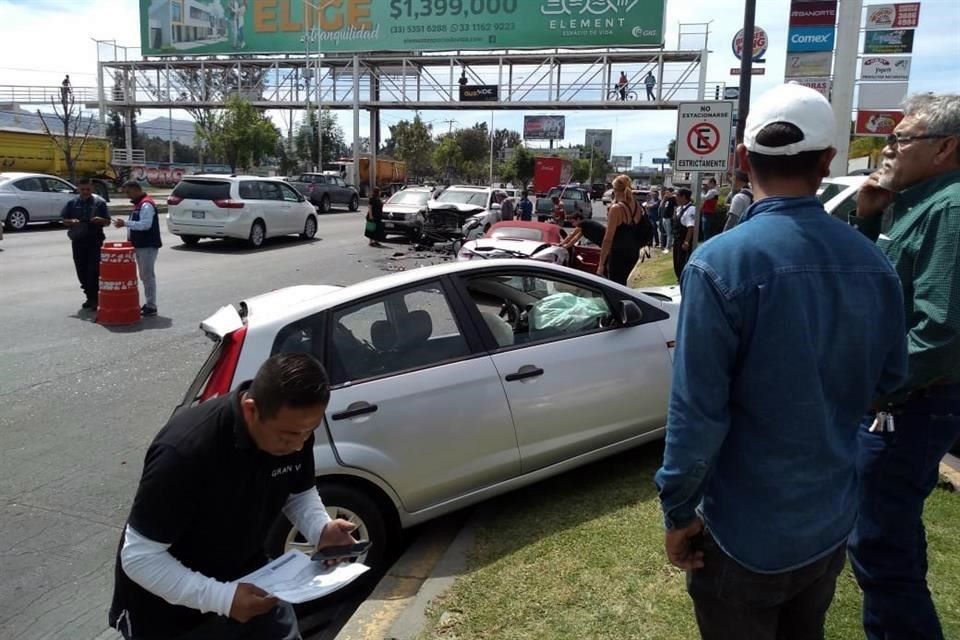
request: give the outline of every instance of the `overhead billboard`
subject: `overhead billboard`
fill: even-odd
[[[911,64],[911,57],[865,56],[861,60],[861,72],[860,76],[862,80],[909,80]]]
[[[608,129],[586,129],[585,134],[585,146],[588,151],[594,146],[598,149],[605,159],[609,160],[612,152],[612,139],[613,131]]]
[[[789,24],[791,26],[832,26],[836,24],[837,16],[837,0],[827,1],[795,2],[791,5]]]
[[[308,33],[306,46],[315,51],[318,45],[323,52],[343,52],[623,47],[660,47],[664,44],[666,0],[401,0],[311,0],[310,5],[304,0],[140,0],[141,49],[144,55],[172,55],[305,54],[304,32]]]
[[[614,155],[611,157],[610,164],[616,169],[626,169],[632,166],[632,156],[626,155]]]
[[[523,138],[527,140],[562,140],[565,136],[565,116],[539,115],[533,116],[524,116]]]
[[[832,71],[833,54],[830,50],[823,52],[795,53],[788,53],[786,60],[785,76],[789,78],[802,77],[817,77],[830,76]]]
[[[902,28],[913,29],[918,27],[919,22],[920,2],[914,3],[884,4],[866,6],[867,13],[864,28],[868,30],[900,29]]]
[[[912,53],[915,31],[911,29],[901,30],[867,31],[864,38],[864,54],[905,54]]]
[[[459,89],[459,97],[461,102],[494,102],[498,101],[498,85],[461,85]]]
[[[835,30],[833,26],[823,26],[819,27],[793,27],[789,29],[787,49],[788,52],[808,52],[833,51],[835,38]]]

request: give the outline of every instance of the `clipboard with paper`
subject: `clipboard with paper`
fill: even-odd
[[[251,583],[283,601],[294,604],[307,602],[327,595],[347,586],[370,568],[360,563],[339,564],[328,568],[324,563],[312,561],[310,557],[297,550],[291,550],[257,570],[239,579],[239,582]]]

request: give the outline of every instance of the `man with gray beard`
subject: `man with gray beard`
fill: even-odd
[[[908,376],[902,388],[875,403],[878,413],[869,415],[860,429],[857,465],[862,489],[857,525],[849,541],[850,558],[864,596],[863,619],[867,640],[940,639],[944,638],[926,581],[927,563],[925,533],[922,518],[924,503],[938,481],[938,462],[960,436],[960,96],[927,94],[910,97],[904,105],[904,118],[887,138],[882,169],[870,176],[859,192],[855,224],[882,249],[896,269],[903,285],[909,350]]]

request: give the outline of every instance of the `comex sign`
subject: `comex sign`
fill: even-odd
[[[833,26],[829,27],[806,27],[792,28],[789,33],[788,42],[788,51],[792,52],[817,51],[832,51],[834,47],[834,42],[835,32]]]

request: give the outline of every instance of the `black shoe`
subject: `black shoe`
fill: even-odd
[[[158,312],[157,308],[146,305],[144,305],[141,309],[142,316],[156,316]]]
[[[82,309],[91,309],[95,310],[98,306],[98,301],[95,299],[87,299],[82,305]]]

